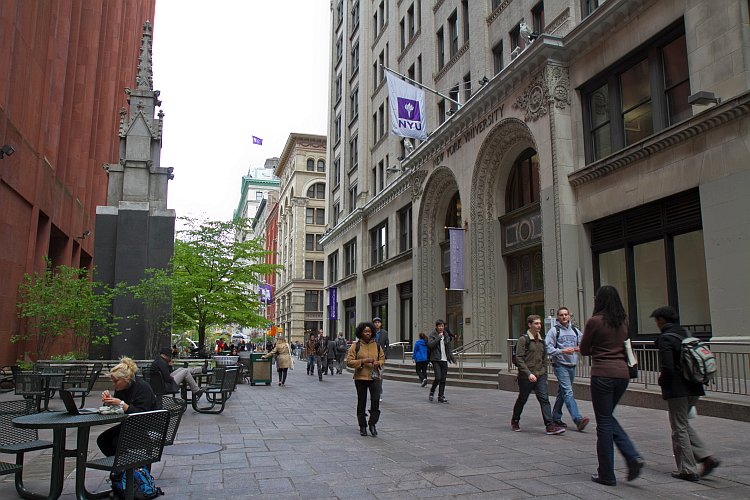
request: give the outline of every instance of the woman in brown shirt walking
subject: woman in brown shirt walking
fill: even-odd
[[[627,434],[613,415],[614,409],[627,388],[629,381],[629,372],[627,364],[624,343],[628,335],[628,326],[626,314],[617,289],[611,286],[605,285],[598,290],[595,298],[593,315],[586,323],[579,350],[583,355],[591,357],[591,398],[597,425],[597,441],[598,473],[591,476],[592,481],[605,485],[616,486],[616,478],[614,470],[614,444],[623,455],[628,466],[627,480],[631,481],[639,475],[644,463]]]
[[[380,412],[379,407],[380,393],[379,376],[374,377],[372,373],[379,374],[379,368],[383,366],[385,359],[384,352],[374,339],[375,326],[371,322],[362,322],[356,328],[355,334],[358,340],[352,344],[347,353],[347,366],[354,369],[354,380],[357,393],[357,416],[361,436],[367,436],[366,426],[369,425],[370,432],[373,437],[377,436],[376,425],[379,419]],[[369,423],[366,417],[366,407],[368,390],[370,394],[370,400]]]

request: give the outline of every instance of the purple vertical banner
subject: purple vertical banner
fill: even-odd
[[[272,293],[272,285],[263,283],[259,285],[260,297],[260,302],[264,304],[269,305],[273,302]]]
[[[329,287],[329,315],[328,320],[338,320],[337,307],[337,287]]]
[[[455,290],[464,290],[464,229],[460,228],[449,228],[450,260],[450,279],[449,288]]]

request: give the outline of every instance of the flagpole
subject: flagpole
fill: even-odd
[[[382,64],[380,65],[383,69],[392,73],[407,81],[419,86],[425,90],[437,95],[451,102],[456,104],[460,109],[461,103],[449,97],[406,76],[393,70]]]

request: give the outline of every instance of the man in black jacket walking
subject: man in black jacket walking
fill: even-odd
[[[450,333],[445,331],[445,322],[440,319],[436,321],[435,328],[428,336],[428,357],[431,362],[435,377],[430,390],[429,397],[429,401],[433,401],[436,387],[438,388],[438,402],[448,404],[448,402],[444,395],[448,366],[448,362],[456,363],[451,351],[451,344],[453,337]]]
[[[698,481],[700,477],[708,474],[720,464],[719,460],[712,456],[689,422],[689,412],[705,392],[702,384],[690,381],[684,378],[681,367],[682,340],[687,337],[685,330],[678,323],[679,318],[675,308],[664,306],[653,311],[651,315],[662,333],[655,342],[659,350],[660,370],[659,382],[663,398],[667,401],[674,457],[678,468],[677,472],[672,472],[673,477],[689,481]],[[704,464],[699,475],[696,461]]]

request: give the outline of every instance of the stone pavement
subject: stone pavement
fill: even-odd
[[[378,438],[359,436],[355,415],[355,391],[350,374],[324,377],[324,381],[303,374],[305,366],[298,361],[296,370],[290,372],[286,387],[240,385],[221,415],[198,414],[188,407],[174,446],[166,448],[162,462],[154,466],[154,477],[168,498],[202,500],[236,498],[394,498],[527,498],[534,497],[599,499],[614,498],[750,498],[750,423],[700,416],[693,423],[723,462],[714,474],[697,483],[674,480],[668,473],[674,468],[666,411],[619,406],[616,414],[647,462],[641,477],[630,483],[624,480],[625,464],[617,454],[618,486],[608,487],[590,482],[590,475],[596,471],[595,428],[590,401],[580,401],[581,411],[593,421],[583,434],[572,430],[560,436],[545,436],[537,401],[530,397],[521,420],[522,432],[514,434],[508,426],[515,393],[496,390],[447,387],[448,405],[427,402],[428,389],[415,384],[385,380],[385,391]],[[27,485],[34,491],[46,491],[50,450],[27,455]],[[73,459],[67,459],[64,498],[74,498]],[[89,470],[86,477],[89,490],[104,488],[105,472]],[[17,498],[11,476],[4,476],[0,482],[0,498]],[[93,428],[91,454],[96,454],[95,437],[100,430]]]

